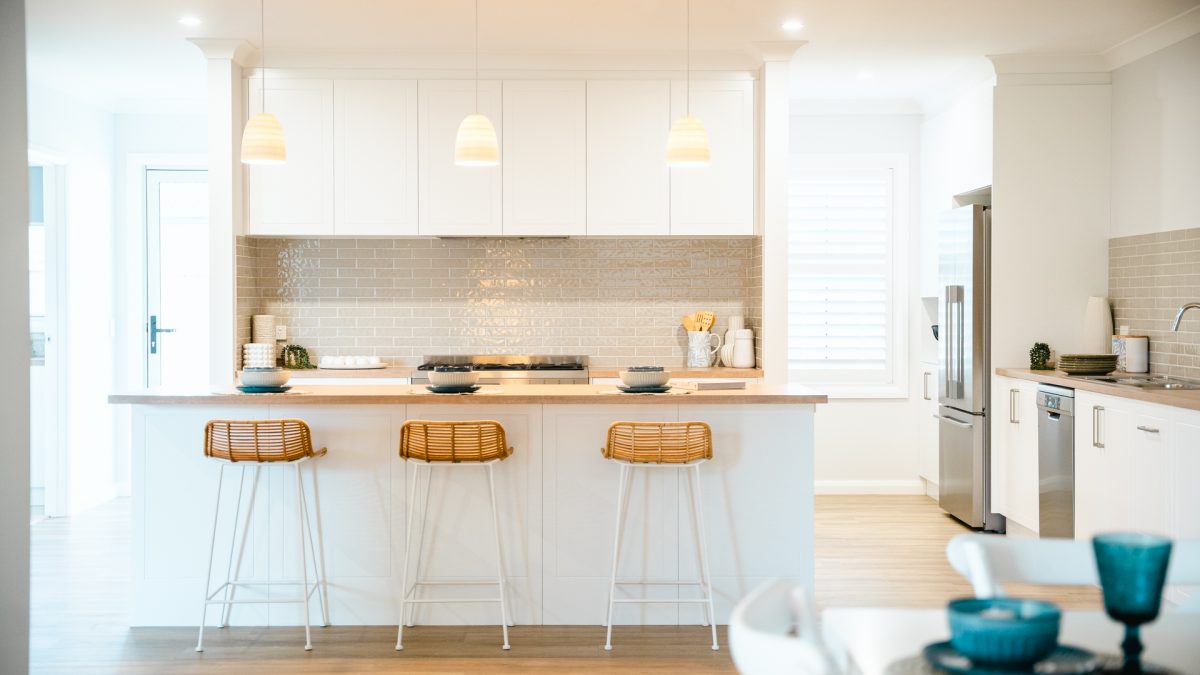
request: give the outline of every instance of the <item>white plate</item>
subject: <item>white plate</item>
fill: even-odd
[[[357,365],[319,365],[318,368],[328,370],[350,370],[373,369],[379,369],[388,368],[387,364],[381,363],[377,364]]]

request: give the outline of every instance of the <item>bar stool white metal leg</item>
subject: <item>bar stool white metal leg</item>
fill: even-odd
[[[206,432],[205,454],[220,462],[201,617],[196,652],[203,651],[204,630],[209,606],[218,605],[218,627],[228,626],[233,604],[287,603],[302,604],[304,608],[305,650],[311,650],[310,601],[315,593],[321,609],[321,625],[328,625],[327,587],[319,515],[315,537],[301,467],[311,459],[325,454],[325,449],[313,452],[307,426],[300,420],[262,420],[234,421],[218,420],[209,423]],[[297,541],[302,573],[300,580],[279,579],[254,580],[241,578],[242,564],[249,531],[252,525],[258,487],[264,468],[272,465],[286,467],[294,471],[296,496]],[[237,496],[232,522],[225,580],[213,589],[212,572],[215,559],[215,544],[221,518],[221,502],[226,468],[240,468]],[[243,587],[298,586],[303,590],[296,598],[237,599],[237,590]],[[244,520],[241,513],[247,468],[253,468],[250,491]],[[312,473],[313,496],[319,510],[319,499],[315,463],[309,463]],[[309,574],[310,559],[313,573]]]

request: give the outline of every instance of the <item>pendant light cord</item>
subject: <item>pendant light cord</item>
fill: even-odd
[[[690,24],[690,18],[691,0],[686,0],[686,79],[686,96],[685,107],[686,115],[690,117]]]
[[[261,95],[261,112],[266,112],[265,101],[265,81],[266,77],[265,42],[265,0],[260,0],[260,41],[262,76]]]
[[[479,2],[475,0],[474,7],[474,58],[475,92],[475,113],[479,114],[479,42],[478,38],[479,30],[478,12]]]

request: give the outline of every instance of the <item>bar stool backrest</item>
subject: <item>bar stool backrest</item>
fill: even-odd
[[[683,464],[712,458],[713,453],[711,428],[705,422],[615,422],[608,429],[606,446],[602,450],[604,458],[635,463]]]
[[[470,421],[448,421],[408,420],[402,426],[399,454],[402,458],[430,462],[482,462],[505,459],[512,454],[512,448],[507,445],[505,430],[499,422],[486,420]]]
[[[211,420],[206,424],[204,452],[206,456],[233,462],[243,461],[260,462],[287,462],[315,456],[312,445],[310,429],[304,421],[297,419],[280,419],[276,420]]]

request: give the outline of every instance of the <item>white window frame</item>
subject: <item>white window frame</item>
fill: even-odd
[[[893,178],[892,229],[891,312],[890,371],[885,381],[868,383],[832,378],[811,379],[811,372],[788,369],[788,381],[818,388],[832,398],[867,399],[908,398],[909,357],[908,348],[908,309],[910,281],[909,246],[912,196],[910,178],[910,156],[905,153],[861,154],[826,154],[792,153],[790,167],[795,170],[830,169],[891,169]],[[787,274],[784,279],[785,293],[790,292]],[[791,223],[789,215],[787,234],[790,246]],[[786,330],[782,337],[789,340]]]

